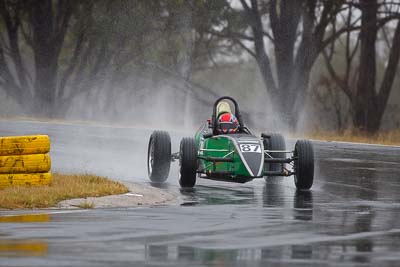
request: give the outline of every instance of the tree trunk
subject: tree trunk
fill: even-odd
[[[295,64],[295,45],[297,37],[297,31],[301,18],[303,1],[280,1],[272,0],[270,6],[270,15],[271,27],[274,38],[274,53],[276,61],[276,68],[278,87],[279,89],[277,93],[279,99],[275,108],[280,113],[280,119],[284,121],[292,131],[296,128],[297,116],[294,110],[294,102],[297,98],[296,93],[299,84],[297,80],[300,76],[296,75]]]
[[[400,20],[398,20],[391,47],[388,61],[380,87],[377,86],[376,81],[377,72],[376,71],[376,48],[375,46],[378,33],[378,21],[377,16],[378,8],[378,4],[377,0],[360,0],[362,14],[361,19],[360,42],[361,40],[359,75],[357,83],[357,90],[354,94],[351,100],[353,109],[353,124],[356,129],[366,132],[370,134],[374,134],[379,131],[381,125],[381,121],[385,111],[394,80],[399,61],[400,55],[399,47],[400,45]]]
[[[33,34],[33,46],[35,70],[36,73],[34,86],[35,90],[34,101],[35,107],[33,111],[37,115],[49,115],[51,109],[54,102],[54,96],[57,74],[58,65],[54,55],[55,51],[52,42],[54,23],[52,13],[52,3],[48,0],[35,3],[31,7],[30,18]]]
[[[376,95],[375,91],[376,79],[376,49],[375,45],[377,36],[377,8],[378,10],[377,0],[361,0],[360,3],[362,15],[361,16],[361,22],[360,39],[361,43],[360,52],[360,57],[359,76],[357,85],[357,89],[353,101],[354,114],[353,123],[356,128],[362,131],[375,131],[378,129],[372,129],[377,127],[379,130],[379,125],[373,127],[376,123],[376,115],[374,115],[376,106],[375,99]],[[371,110],[375,110],[372,113]]]
[[[35,92],[34,99],[34,103],[35,107],[33,111],[36,115],[53,117],[56,106],[56,101],[58,74],[59,67],[58,62],[62,46],[72,12],[71,1],[65,0],[59,0],[57,3],[57,8],[53,7],[53,1],[49,0],[40,0],[38,1],[33,1],[29,10],[29,17],[32,29],[33,39],[34,64],[36,73],[34,85]]]

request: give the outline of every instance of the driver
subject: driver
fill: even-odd
[[[227,112],[220,115],[219,116],[217,122],[217,131],[221,134],[232,134],[237,132],[239,127],[239,123],[236,117],[231,113]]]

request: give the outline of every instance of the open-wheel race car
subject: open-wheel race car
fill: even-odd
[[[181,140],[179,152],[171,153],[171,139],[167,131],[155,131],[151,134],[148,147],[148,173],[151,181],[157,183],[163,182],[168,178],[171,162],[179,161],[180,169],[180,177],[179,182],[182,187],[194,187],[197,178],[202,178],[221,181],[244,183],[257,178],[266,178],[281,176],[294,176],[295,186],[299,189],[310,189],[313,183],[314,171],[314,154],[312,144],[306,140],[298,140],[295,144],[294,150],[287,151],[284,137],[278,133],[264,134],[259,137],[253,135],[249,129],[244,125],[237,102],[231,97],[225,96],[218,99],[214,104],[212,117],[198,129],[194,137],[186,137]]]

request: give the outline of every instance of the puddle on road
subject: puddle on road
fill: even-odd
[[[197,185],[192,189],[178,189],[183,203],[181,205],[185,206],[206,205],[246,205],[253,204],[265,206],[282,206],[286,203],[290,204],[293,200],[292,198],[295,193],[295,189],[293,188],[291,179],[283,179],[280,177],[276,179],[271,178],[264,182],[264,180],[254,181],[248,184],[220,183],[204,183]]]
[[[235,249],[220,249],[216,250],[183,245],[172,246],[154,245],[146,245],[145,250],[145,260],[147,265],[151,265],[158,266],[172,264],[178,265],[190,262],[200,265],[215,266],[247,266],[245,262],[252,262],[251,266],[265,266],[269,265],[290,266],[308,266],[319,266],[332,265],[332,262],[350,262],[356,265],[359,263],[368,265],[373,262],[374,256],[382,255],[378,252],[374,252],[373,244],[368,240],[359,240],[359,241],[348,243],[344,242],[339,245],[335,245],[327,243],[323,244],[308,244],[286,245],[275,247],[271,247]],[[398,258],[394,257],[387,261],[397,262]],[[397,265],[387,265],[391,267]]]
[[[313,257],[313,251],[315,248],[311,245],[303,245],[285,246],[277,248],[239,249],[222,249],[218,250],[210,249],[205,249],[182,245],[175,246],[153,245],[146,245],[145,250],[145,255],[146,263],[158,265],[159,264],[181,262],[179,263],[194,262],[203,265],[203,264],[215,266],[239,266],[234,262],[243,261],[249,261],[261,263],[270,263],[276,260],[285,261],[289,263],[293,260],[311,260]]]

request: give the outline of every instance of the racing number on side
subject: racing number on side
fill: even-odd
[[[241,152],[252,152],[261,153],[261,148],[259,144],[240,144],[240,148]]]

